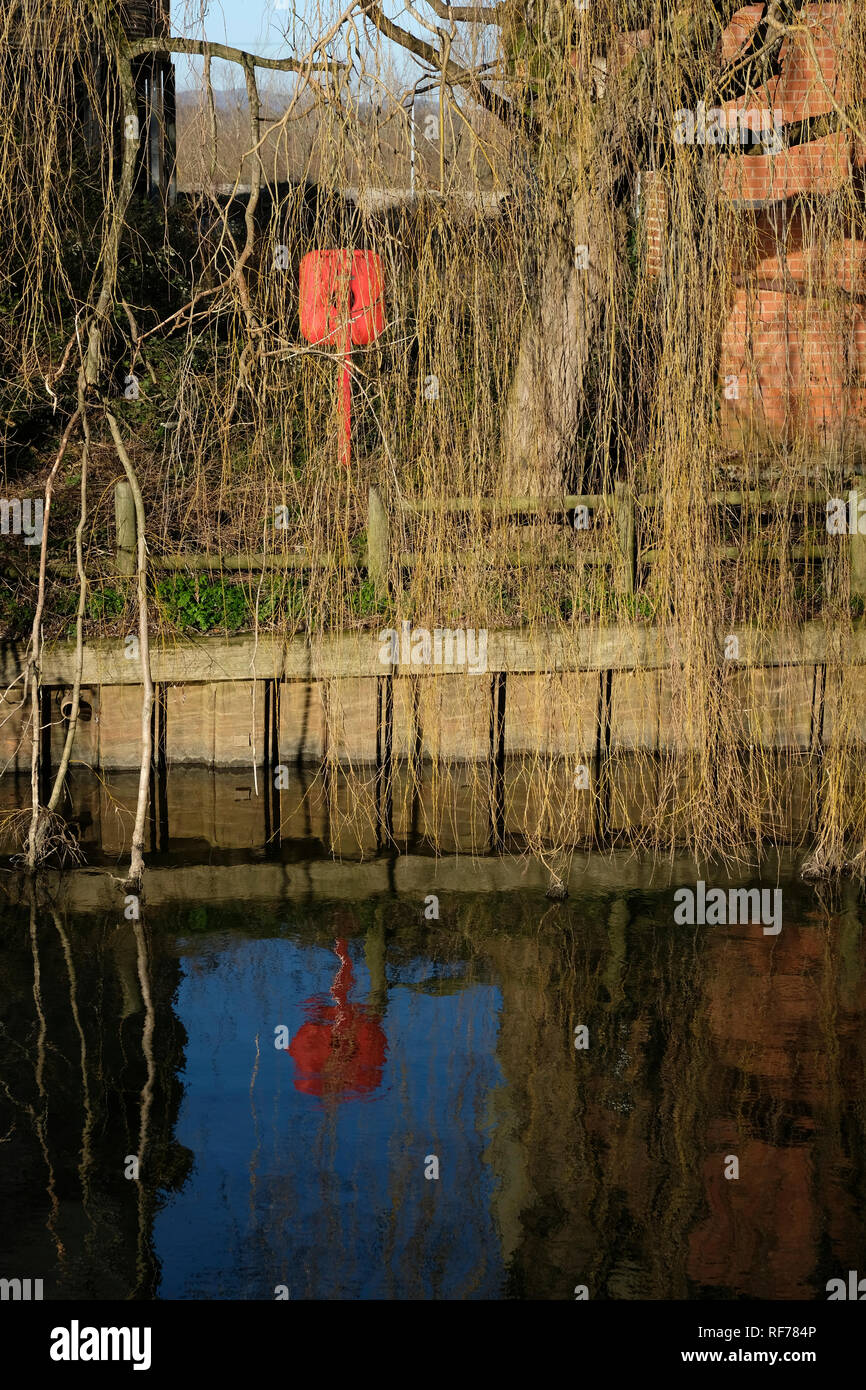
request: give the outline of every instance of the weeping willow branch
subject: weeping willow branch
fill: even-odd
[[[245,216],[246,239],[233,271],[238,284],[244,311],[248,325],[253,331],[258,330],[260,326],[251,306],[245,274],[245,267],[254,249],[256,233],[255,216],[260,194],[263,170],[260,149],[260,103],[253,62],[245,61],[244,66],[249,112],[252,152],[250,156],[252,161],[250,193],[246,203]]]
[[[126,217],[134,186],[136,162],[139,145],[138,118],[135,85],[128,48],[119,40],[112,43],[114,61],[122,95],[123,149],[120,178],[115,194],[108,227],[102,246],[103,273],[100,291],[90,324],[85,373],[87,386],[94,387],[99,383],[101,367],[102,329],[112,308],[115,294],[120,248]]]
[[[430,7],[438,17],[451,21],[498,25],[506,23],[511,7],[507,0],[500,0],[500,3],[491,5],[452,5],[440,0],[426,0]]]

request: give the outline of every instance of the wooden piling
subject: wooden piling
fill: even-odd
[[[388,579],[390,563],[390,529],[388,517],[378,488],[374,486],[369,489],[367,537],[367,562],[368,576],[374,586],[377,597],[386,597],[388,592]]]
[[[615,588],[619,597],[633,596],[635,575],[635,507],[633,494],[627,483],[618,481],[615,485],[615,513],[618,555],[615,571]]]
[[[115,486],[116,559],[118,574],[132,576],[136,571],[137,536],[134,497],[129,482],[124,479],[117,482]]]

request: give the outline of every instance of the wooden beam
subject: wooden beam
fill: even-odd
[[[116,565],[119,574],[129,576],[135,573],[136,565],[137,531],[135,508],[132,490],[127,479],[120,479],[115,485]]]
[[[387,597],[390,562],[390,528],[387,513],[379,489],[375,487],[370,487],[368,497],[367,550],[367,570],[369,579],[373,583],[377,597]]]
[[[316,569],[335,570],[355,570],[363,568],[363,563],[353,556],[341,556],[335,553],[290,553],[275,551],[267,553],[210,554],[192,553],[157,556],[150,557],[150,566],[155,569],[170,571],[256,571],[264,569],[293,570],[304,571]]]
[[[152,640],[151,659],[154,681],[172,684],[260,679],[319,679],[389,675],[407,668],[380,662],[380,632],[395,621],[382,619],[381,625],[365,632],[324,635],[313,642],[301,635],[285,639],[261,634],[257,644],[251,634],[190,640]],[[491,631],[488,636],[487,671],[534,672],[660,669],[681,664],[686,650],[661,628],[633,625],[527,632],[519,630]],[[816,620],[786,634],[737,626],[718,634],[720,659],[726,635],[739,637],[740,666],[791,666],[840,662],[866,665],[866,620],[856,621],[850,637]],[[141,677],[137,662],[125,659],[123,636],[90,643],[84,649],[83,685],[137,685]],[[71,685],[74,679],[75,645],[72,641],[45,644],[41,678],[47,686]],[[23,651],[6,645],[0,651],[0,678],[5,688],[21,674]],[[412,667],[412,674],[433,677],[443,672],[439,667]]]
[[[584,505],[590,510],[606,508],[614,509],[614,499],[596,493],[595,495],[569,495],[551,498],[528,497],[520,498],[460,497],[436,499],[399,499],[396,505],[404,512],[420,515],[448,513],[460,513],[487,512],[504,515],[552,513],[558,513],[572,510],[579,505]]]

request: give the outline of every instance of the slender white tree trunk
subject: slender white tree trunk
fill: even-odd
[[[143,501],[137,478],[122,439],[116,418],[107,410],[106,417],[118,455],[126,473],[134,498],[137,526],[137,600],[139,624],[139,652],[142,676],[141,735],[141,758],[136,815],[133,831],[128,881],[130,885],[140,885],[144,871],[145,823],[148,809],[152,750],[151,715],[154,699],[154,688],[150,667],[149,626],[147,587],[146,521]]]

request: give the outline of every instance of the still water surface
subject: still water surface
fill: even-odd
[[[586,891],[554,905],[539,891],[439,893],[439,920],[425,919],[424,893],[366,892],[359,872],[357,896],[188,902],[146,910],[137,925],[116,912],[62,910],[46,901],[7,903],[0,914],[0,1276],[44,1278],[46,1298],[273,1299],[279,1286],[290,1299],[572,1299],[581,1284],[592,1298],[826,1298],[826,1280],[866,1266],[866,965],[861,906],[851,888],[824,894],[784,881],[784,926],[777,938],[755,926],[685,927],[673,923],[673,889]],[[577,1026],[588,1028],[588,1048],[574,1047]]]

